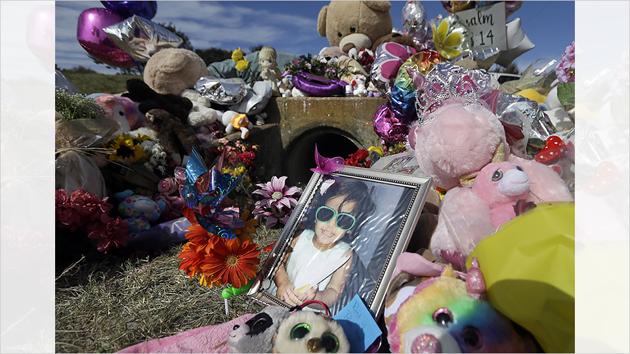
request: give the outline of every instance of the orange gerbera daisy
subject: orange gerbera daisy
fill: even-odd
[[[193,248],[198,252],[202,252],[207,254],[221,238],[218,236],[210,233],[199,224],[193,224],[186,230],[188,230],[185,236]]]
[[[253,233],[254,235],[258,221],[254,218],[250,218],[250,214],[249,210],[244,210],[241,216],[244,223],[244,227],[234,230],[234,231],[238,238],[242,241],[251,241]]]
[[[181,259],[179,269],[184,271],[189,277],[193,277],[201,271],[199,267],[205,255],[201,252],[197,252],[193,246],[189,243],[188,243],[183,246],[182,250],[178,256]]]
[[[205,258],[200,268],[203,274],[207,277],[217,279],[220,284],[230,284],[234,287],[239,288],[247,284],[247,282],[255,277],[259,260],[259,251],[256,244],[248,241],[241,242],[235,239],[236,242],[217,242]]]

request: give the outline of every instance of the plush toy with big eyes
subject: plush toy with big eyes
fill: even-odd
[[[351,347],[341,326],[331,318],[312,311],[302,311],[298,310],[290,314],[280,325],[273,342],[273,353],[347,353]],[[310,301],[301,306],[306,306]],[[327,313],[329,313],[326,306]]]
[[[228,338],[228,348],[231,353],[266,353],[271,352],[272,346],[272,340],[280,324],[289,314],[289,309],[278,306],[269,306],[262,311],[251,318],[242,325],[235,325]]]
[[[384,314],[388,334],[387,338],[392,352],[417,353],[437,353],[508,352],[537,352],[536,344],[527,332],[522,333],[505,317],[498,312],[485,300],[485,283],[475,260],[473,266],[465,276],[466,280],[460,279],[449,265],[444,268],[439,276],[427,277],[418,276],[418,272],[411,274],[406,271],[413,271],[414,265],[408,266],[393,279],[388,292]],[[420,260],[421,256],[414,254],[404,254],[397,260],[397,268],[401,268],[401,263],[405,260],[409,263]],[[437,267],[434,263],[432,271]]]

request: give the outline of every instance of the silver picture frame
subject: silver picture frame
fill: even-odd
[[[325,178],[340,177],[403,187],[410,190],[411,196],[402,217],[395,236],[383,262],[380,266],[380,273],[369,298],[361,298],[376,317],[380,316],[390,280],[394,270],[396,257],[406,250],[412,235],[417,224],[427,196],[432,184],[431,177],[418,176],[387,172],[379,170],[346,166],[341,170],[326,176],[314,172],[298,202],[281,233],[275,247],[264,262],[247,295],[265,305],[274,305],[286,307],[290,307],[289,305],[267,291],[274,280],[275,273],[282,262],[284,256],[297,231],[302,220],[306,215],[315,194],[319,189]],[[370,268],[375,267],[370,262]]]

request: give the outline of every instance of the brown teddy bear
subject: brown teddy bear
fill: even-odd
[[[143,80],[153,90],[161,94],[167,94],[180,95],[183,90],[193,87],[200,77],[208,75],[208,71],[206,65],[201,57],[194,52],[186,49],[176,48],[167,48],[159,51],[150,58],[146,64],[143,74]]]
[[[378,45],[384,42],[393,41],[403,44],[413,45],[411,39],[396,33],[392,33],[392,21],[390,11],[391,5],[390,1],[354,1],[332,0],[329,5],[324,6],[319,12],[317,29],[320,35],[327,38],[331,46],[339,47],[345,53],[349,53],[354,47],[358,51],[365,48],[375,50]]]

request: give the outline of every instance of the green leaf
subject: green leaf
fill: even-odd
[[[575,83],[560,83],[557,88],[557,95],[560,102],[564,107],[566,109],[572,109],[575,105]]]

